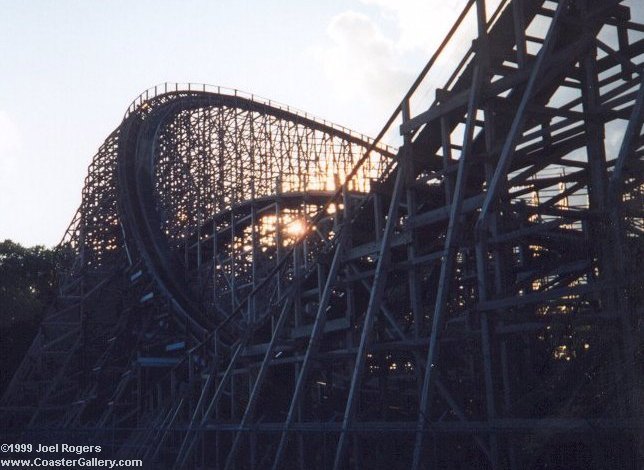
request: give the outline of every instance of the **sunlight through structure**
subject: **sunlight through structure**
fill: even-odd
[[[118,458],[141,458],[151,468],[451,469],[640,468],[644,465],[642,354],[642,254],[643,210],[644,28],[632,1],[469,0],[449,33],[375,140],[264,99],[203,85],[161,85],[144,93],[131,105],[119,127],[106,140],[90,166],[81,204],[60,248],[72,260],[60,274],[61,292],[1,401],[2,423],[11,442],[87,439]],[[394,131],[403,144],[395,151],[378,143]],[[434,80],[451,72],[438,89]]]

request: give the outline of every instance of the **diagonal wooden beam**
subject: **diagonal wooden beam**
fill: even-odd
[[[353,421],[356,403],[356,398],[359,394],[363,370],[364,370],[367,350],[370,340],[376,313],[379,310],[387,279],[391,253],[390,249],[394,231],[398,221],[398,212],[406,180],[407,162],[404,155],[398,166],[394,189],[388,212],[386,224],[379,251],[380,255],[377,264],[370,296],[361,335],[360,345],[358,349],[348,397],[344,415],[333,468],[338,470],[342,467],[347,443],[349,429]]]
[[[226,470],[234,468],[236,455],[240,445],[244,429],[249,423],[253,416],[256,405],[272,360],[274,356],[274,351],[278,341],[281,336],[287,317],[293,302],[293,297],[292,295],[284,305],[275,326],[273,334],[254,384],[249,400],[230,449],[228,455],[225,465]]]
[[[540,77],[550,55],[562,15],[567,7],[567,1],[563,0],[559,3],[545,38],[544,43],[538,54],[536,62],[531,71],[529,79],[503,147],[483,205],[477,223],[478,230],[482,229],[497,198],[513,158],[515,147],[523,129],[526,118],[526,110],[537,86]]]
[[[330,300],[344,252],[345,245],[348,238],[346,234],[346,227],[343,227],[338,235],[338,240],[336,248],[329,272],[327,276],[325,285],[321,300],[319,304],[313,328],[292,396],[291,402],[279,443],[272,466],[273,470],[278,470],[287,444],[289,432],[291,427],[303,393],[308,375],[311,367],[313,358],[318,353],[320,340],[324,330]]]
[[[419,414],[416,427],[416,438],[411,469],[417,470],[420,466],[426,423],[430,404],[429,393],[438,355],[438,344],[443,315],[446,307],[457,253],[457,242],[460,237],[461,227],[461,215],[472,151],[474,126],[483,80],[483,71],[477,64],[474,71],[474,82],[471,88],[467,112],[467,121],[463,139],[463,149],[460,157],[454,195],[452,201],[448,229],[443,253],[441,269],[427,357],[425,364],[425,372],[421,393]]]

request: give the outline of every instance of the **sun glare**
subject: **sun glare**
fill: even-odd
[[[306,231],[306,226],[304,222],[300,219],[296,219],[290,223],[287,227],[287,232],[290,236],[298,238],[302,236]]]

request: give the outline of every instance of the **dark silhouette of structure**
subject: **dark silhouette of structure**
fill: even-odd
[[[109,136],[90,165],[81,206],[60,247],[74,254],[57,300],[2,400],[3,426],[24,439],[83,439],[104,445],[113,456],[140,458],[152,468],[595,468],[642,468],[642,270],[642,149],[644,26],[631,20],[628,1],[501,1],[492,12],[482,0],[471,0],[375,141],[269,101],[201,85],[162,85],[144,93],[130,106],[121,125]],[[455,60],[452,74],[430,100],[422,91],[436,86],[436,62]],[[395,151],[379,143],[391,131],[400,131],[401,145]]]

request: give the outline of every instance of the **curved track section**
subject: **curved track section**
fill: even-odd
[[[131,236],[158,288],[171,302],[178,315],[200,338],[226,319],[219,314],[212,318],[193,301],[189,288],[179,274],[184,270],[173,255],[171,246],[162,230],[165,222],[159,214],[156,190],[162,185],[157,180],[159,137],[166,136],[168,126],[180,125],[174,122],[180,118],[205,119],[203,110],[212,114],[214,110],[231,110],[237,115],[252,115],[248,122],[266,132],[266,126],[289,124],[305,130],[305,136],[322,142],[317,149],[315,143],[298,141],[298,146],[287,150],[297,155],[285,155],[277,162],[271,162],[252,154],[253,135],[250,142],[234,141],[234,147],[246,147],[242,152],[250,152],[248,156],[238,154],[231,157],[243,162],[246,157],[251,161],[251,168],[247,168],[246,175],[239,174],[235,189],[219,187],[221,192],[199,196],[215,201],[201,209],[200,221],[223,209],[227,201],[253,200],[271,193],[274,188],[266,188],[266,181],[271,181],[270,174],[275,174],[281,178],[280,184],[289,186],[285,192],[307,191],[328,186],[328,180],[341,171],[348,172],[362,155],[369,143],[349,133],[339,131],[330,125],[255,101],[236,96],[220,95],[204,92],[166,93],[146,102],[127,116],[119,130],[118,170],[121,201],[121,215],[125,229]],[[200,160],[187,170],[192,178],[201,177],[199,191],[208,193],[210,185],[214,187],[223,179],[236,177],[225,174],[227,169],[208,174],[209,181],[204,181],[204,175],[196,175],[195,169],[208,163],[208,155],[196,155]],[[334,140],[349,149],[349,156],[343,156],[345,169],[335,164],[323,147]],[[362,184],[366,187],[368,174],[376,175],[383,162],[374,159],[364,173]],[[294,179],[278,168],[269,168],[272,163],[283,169],[291,160],[297,162],[297,175]],[[307,165],[311,160],[328,159],[317,173]],[[240,333],[229,329],[221,334],[232,340]],[[308,158],[302,152],[316,154]],[[243,131],[237,128],[233,131],[242,135]],[[178,160],[177,152],[169,157]],[[180,188],[184,197],[187,188]],[[219,162],[226,156],[218,154]],[[176,213],[169,216],[181,219]],[[162,133],[162,126],[166,126],[166,133]],[[235,120],[235,126],[239,126],[239,120]],[[222,142],[226,136],[218,136]],[[331,190],[337,182],[332,181]]]
[[[201,87],[157,87],[138,98],[98,152],[85,185],[82,205],[61,247],[71,255],[60,295],[2,401],[3,424],[23,440],[62,442],[82,436],[117,458],[140,458],[151,468],[335,468],[478,468],[483,469],[642,468],[642,329],[642,273],[636,261],[642,256],[642,159],[644,155],[644,41],[640,6],[632,1],[469,1],[443,42],[375,140],[397,133],[403,144],[395,156],[368,139],[275,103]],[[441,63],[456,64],[446,82]]]
[[[284,255],[303,234],[304,224],[327,206],[345,177],[361,158],[364,162],[359,181],[351,185],[352,196],[360,200],[368,190],[370,182],[391,163],[392,151],[385,146],[374,147],[367,137],[282,105],[237,92],[190,85],[184,90],[169,90],[166,84],[164,91],[133,104],[120,126],[106,140],[90,166],[83,193],[83,202],[61,245],[71,259],[63,278],[63,291],[52,314],[56,321],[43,323],[42,338],[66,334],[53,342],[61,347],[56,354],[36,366],[44,371],[58,371],[57,381],[70,379],[78,387],[79,371],[98,370],[103,377],[84,392],[93,397],[70,413],[47,413],[45,402],[66,400],[73,388],[53,400],[54,386],[39,385],[23,387],[34,375],[35,358],[28,356],[14,381],[14,398],[6,394],[4,399],[39,405],[10,417],[15,426],[37,427],[40,422],[79,422],[94,414],[92,420],[101,424],[113,411],[98,412],[99,408],[117,400],[122,388],[131,386],[128,376],[120,377],[117,368],[129,369],[134,362],[170,366],[177,361],[177,353],[168,355],[167,346],[181,344],[178,354],[214,336],[222,351],[206,350],[196,357],[201,368],[238,342],[248,328],[256,329],[271,318],[271,312],[255,301],[240,312],[244,297],[260,283],[257,295],[272,303],[293,281],[294,260]],[[333,215],[326,214],[315,229],[320,240],[308,244],[307,257],[313,258],[324,241],[333,237]],[[112,390],[95,396],[97,386]],[[110,370],[102,370],[111,361]]]

